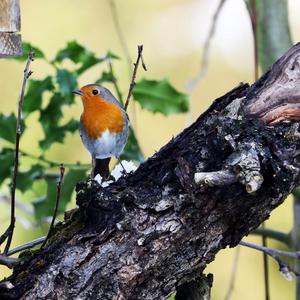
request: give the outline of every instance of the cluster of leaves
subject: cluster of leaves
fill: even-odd
[[[94,53],[76,42],[77,41],[68,42],[65,48],[58,51],[53,60],[49,61],[41,50],[27,43],[23,44],[24,56],[15,59],[21,62],[25,62],[30,48],[34,49],[35,59],[43,60],[54,69],[54,75],[49,75],[41,79],[29,79],[28,88],[24,98],[22,128],[22,133],[30,129],[26,128],[26,121],[32,113],[38,112],[40,124],[45,137],[39,141],[41,156],[37,157],[30,156],[34,162],[28,169],[23,170],[22,164],[17,181],[17,189],[23,193],[30,189],[34,181],[41,180],[46,182],[47,188],[45,195],[33,201],[36,216],[37,220],[41,220],[45,217],[52,215],[55,196],[57,175],[49,173],[50,169],[57,165],[45,158],[45,153],[55,143],[63,143],[67,133],[74,133],[78,128],[78,120],[73,119],[65,120],[62,110],[64,106],[71,106],[74,102],[74,96],[71,91],[78,87],[78,78],[85,72],[95,65],[118,59],[120,58],[111,52],[101,57],[97,57]],[[152,112],[158,112],[166,115],[174,113],[182,113],[188,111],[188,100],[185,94],[176,91],[167,80],[156,81],[143,79],[136,84],[133,93],[134,99],[140,103],[141,107]],[[12,114],[8,115],[0,114],[0,125],[2,129],[0,133],[0,138],[6,141],[5,145],[0,152],[0,185],[11,177],[11,173],[14,157],[14,151],[16,116]],[[88,169],[85,165],[69,165],[64,181],[64,185],[61,197],[59,212],[63,212],[70,199],[76,183],[86,177]],[[131,127],[127,145],[121,158],[138,162],[143,160],[143,155],[136,137]],[[110,67],[107,71],[103,71],[101,75],[95,82],[102,84],[107,82],[114,83],[121,102],[123,102],[122,95]],[[73,69],[69,70],[63,66],[66,59],[73,63]],[[24,156],[28,155],[24,151],[20,151]]]

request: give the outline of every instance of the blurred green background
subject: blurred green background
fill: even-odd
[[[187,82],[199,72],[204,42],[209,30],[212,18],[219,1],[213,0],[116,0],[120,23],[132,60],[136,58],[136,45],[144,44],[144,58],[148,68],[146,73],[140,69],[138,73],[139,80],[144,77],[157,79],[168,78],[179,91],[187,92]],[[145,156],[149,157],[169,140],[192,122],[209,106],[212,101],[243,81],[252,82],[254,76],[253,41],[249,17],[244,2],[240,0],[228,0],[222,10],[212,42],[207,74],[190,96],[190,113],[166,117],[143,110],[132,100],[129,110],[130,118]],[[123,58],[115,62],[114,66],[123,94],[126,95],[130,80],[127,62],[118,37],[111,13],[111,8],[108,0],[54,0],[50,1],[28,0],[21,1],[22,38],[43,50],[46,56],[50,59],[69,41],[75,40],[93,51],[98,55],[104,55],[109,49]],[[241,247],[235,285],[231,299],[264,299],[262,254]],[[24,64],[10,59],[0,59],[1,112],[8,114],[17,110],[17,103],[23,74]],[[17,193],[17,198],[26,206],[17,209],[17,224],[12,246],[13,247],[45,234],[47,227],[36,225],[32,212],[31,199],[38,197],[30,192],[24,194]],[[90,163],[90,157],[82,144],[78,133],[68,135],[64,144],[55,144],[47,154],[47,158],[62,163]],[[224,299],[227,290],[236,249],[227,249],[218,254],[215,261],[209,265],[207,272],[214,273],[213,299]],[[284,299],[294,299],[294,281],[287,282],[278,271],[277,265],[271,261],[270,266],[271,298],[275,300]],[[38,113],[34,113],[30,118],[26,135],[21,138],[21,149],[39,156],[38,142],[44,135],[38,123]],[[291,199],[287,199],[283,205],[274,212],[265,225],[283,231],[289,231],[292,225],[292,206]],[[296,0],[289,0],[290,22],[293,42],[300,40],[300,2]],[[1,190],[0,215],[0,225],[1,233],[9,224],[9,207],[4,197],[10,193],[6,184]],[[31,66],[34,74],[30,77],[37,80],[54,71],[42,61],[36,59]],[[103,70],[103,66],[95,66],[80,78],[79,86],[93,82]],[[82,108],[79,98],[75,104],[64,108],[64,116],[79,119]],[[11,274],[7,268],[0,267],[1,277]],[[283,248],[280,243],[269,241],[269,247]],[[246,239],[259,244],[261,239],[253,236]],[[67,208],[74,207],[74,200]],[[106,85],[112,90],[112,85]]]

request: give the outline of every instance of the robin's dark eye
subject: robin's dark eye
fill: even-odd
[[[92,92],[93,95],[98,95],[99,93],[100,92],[96,89],[92,90]]]

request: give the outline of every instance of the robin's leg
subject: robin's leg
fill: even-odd
[[[92,167],[90,175],[91,179],[94,179],[95,175],[94,177],[94,172],[96,163],[96,159],[92,157],[92,162],[91,163]]]
[[[123,174],[126,175],[128,174],[126,170],[121,161],[120,157],[116,157],[123,170]]]

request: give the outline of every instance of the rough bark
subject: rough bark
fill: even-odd
[[[32,253],[22,254],[22,261],[8,280],[14,287],[8,290],[3,287],[0,292],[0,299],[164,299],[178,288],[200,277],[207,264],[212,261],[218,251],[228,246],[233,247],[246,235],[268,217],[271,211],[280,204],[299,182],[299,136],[296,123],[290,122],[289,114],[285,115],[285,109],[294,110],[293,119],[297,119],[300,78],[300,44],[290,49],[255,85],[242,84],[214,102],[210,108],[193,124],[140,166],[138,170],[106,188],[100,187],[96,182],[88,180],[77,185],[77,203],[79,208],[66,215],[66,221],[56,227],[56,231],[45,249]],[[194,179],[196,172],[202,176],[196,183]],[[276,116],[272,114],[276,108]]]
[[[19,34],[20,28],[20,9],[19,0],[1,0],[0,3],[0,57],[17,56],[22,54],[21,39],[21,35]]]

